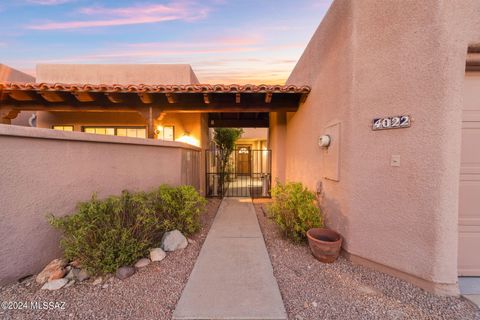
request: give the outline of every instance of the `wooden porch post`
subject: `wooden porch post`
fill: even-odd
[[[162,112],[163,111],[158,108],[150,107],[147,108],[149,109],[146,108],[140,111],[139,112],[146,121],[147,123],[148,138],[151,139],[156,139],[155,126],[155,120],[161,117],[162,116]]]

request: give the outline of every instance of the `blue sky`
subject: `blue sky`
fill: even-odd
[[[103,1],[81,0],[0,0],[0,26],[3,34],[0,40],[0,62],[34,75],[36,63],[190,63],[202,83],[284,83],[333,0],[300,0],[294,1],[276,0],[199,0],[145,1],[109,0]]]

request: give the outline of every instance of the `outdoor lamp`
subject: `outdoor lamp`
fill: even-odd
[[[319,138],[318,143],[319,147],[327,148],[330,145],[331,141],[331,137],[328,135],[321,135]]]

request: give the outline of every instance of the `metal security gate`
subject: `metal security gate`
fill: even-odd
[[[221,170],[220,162],[221,154],[218,150],[206,150],[206,186],[207,196],[212,197],[239,197],[266,198],[270,197],[271,179],[271,150],[253,150],[247,145],[239,145],[232,153],[229,158],[225,170]]]

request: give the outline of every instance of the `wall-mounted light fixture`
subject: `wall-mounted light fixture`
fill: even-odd
[[[331,141],[331,139],[330,135],[323,135],[319,137],[318,143],[319,147],[326,148],[330,145]]]

